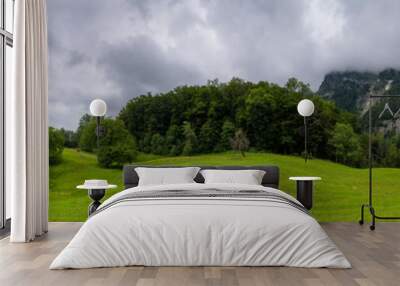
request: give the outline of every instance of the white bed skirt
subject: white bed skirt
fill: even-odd
[[[135,265],[156,266],[280,266],[350,268],[350,264],[341,252],[327,235],[315,219],[291,206],[272,202],[254,200],[222,198],[198,199],[194,198],[181,200],[175,199],[155,199],[137,202],[133,201],[120,203],[105,210],[90,218],[82,227],[70,243],[53,262],[50,269],[108,267]],[[201,183],[168,187],[189,190],[204,188]],[[135,191],[145,191],[150,188],[138,187],[123,192],[116,196]],[[275,192],[281,194],[278,190],[256,186],[256,188]],[[243,186],[231,185],[230,189],[244,188]]]

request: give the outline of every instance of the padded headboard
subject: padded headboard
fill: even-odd
[[[279,188],[279,168],[276,166],[197,166],[203,169],[209,169],[232,170],[246,170],[250,169],[263,170],[267,173],[263,176],[262,185],[266,187]],[[123,169],[123,180],[125,189],[135,187],[138,185],[139,179],[138,175],[135,170],[136,167],[166,168],[171,168],[184,167],[182,166],[162,166],[140,165],[125,165]],[[194,180],[198,183],[204,183],[204,178],[199,172]]]

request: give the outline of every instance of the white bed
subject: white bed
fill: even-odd
[[[135,265],[156,266],[277,266],[351,268],[350,263],[327,235],[315,219],[292,205],[272,200],[265,200],[261,198],[231,197],[173,197],[171,198],[154,198],[134,200],[123,200],[104,209],[88,219],[68,245],[51,264],[50,269],[108,267]],[[114,200],[136,192],[179,190],[200,191],[206,189],[214,189],[230,191],[249,190],[264,191],[282,196],[298,203],[294,198],[276,189],[260,186],[232,184],[204,184],[192,183],[151,186],[140,186],[128,189],[113,196],[99,208]]]

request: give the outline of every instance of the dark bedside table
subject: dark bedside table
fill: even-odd
[[[304,207],[308,209],[309,210],[312,208],[313,204],[313,182],[322,179],[319,177],[290,177],[289,180],[291,180],[296,181],[297,187],[297,200],[304,205]]]
[[[101,204],[100,200],[103,198],[107,189],[115,188],[118,186],[114,185],[110,185],[106,180],[85,180],[85,184],[77,186],[77,189],[84,189],[88,191],[88,196],[94,201],[89,205],[88,210],[88,216],[89,216],[94,212],[97,210],[97,209]]]

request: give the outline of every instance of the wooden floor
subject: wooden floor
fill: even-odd
[[[311,269],[280,267],[132,267],[77,270],[48,270],[48,266],[81,226],[81,223],[50,223],[49,233],[41,239],[29,244],[10,244],[7,237],[0,241],[0,286],[35,285],[66,285],[70,286],[79,285],[165,285],[169,286],[188,285],[254,285],[258,286],[267,285],[400,285],[400,223],[379,223],[375,232],[369,231],[368,226],[360,226],[354,223],[335,223],[323,224],[324,228],[351,262],[354,268],[348,270],[334,269]]]

